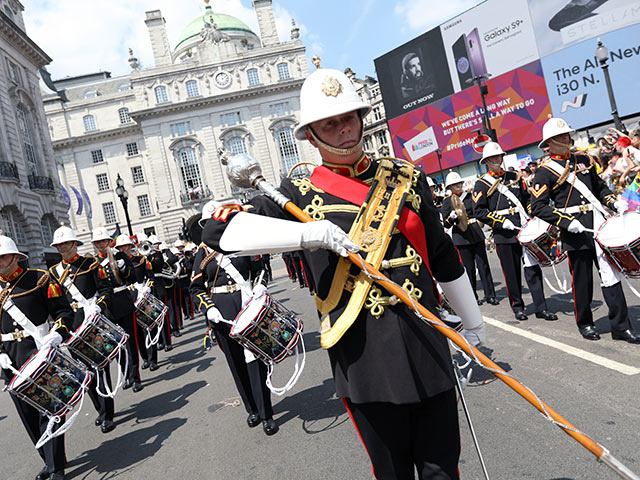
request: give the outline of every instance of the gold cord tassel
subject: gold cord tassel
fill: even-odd
[[[202,261],[200,265],[200,270],[204,272],[205,269],[208,264],[209,263],[214,259],[218,252],[214,251],[213,251],[207,255]]]

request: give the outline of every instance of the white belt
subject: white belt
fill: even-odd
[[[564,213],[571,214],[582,213],[586,213],[593,210],[593,205],[589,203],[590,204],[585,204],[577,205],[565,208],[566,209],[561,209]]]
[[[468,219],[467,223],[470,224],[476,223],[477,219],[473,218],[472,219]]]
[[[494,213],[498,215],[514,215],[518,213],[518,211],[517,207],[514,206],[509,208],[495,211]]]
[[[240,290],[240,287],[236,284],[232,284],[228,285],[220,286],[212,288],[211,293],[232,293]]]
[[[3,342],[12,341],[16,341],[21,342],[23,338],[25,338],[31,336],[29,333],[23,330],[19,330],[14,332],[1,335],[1,341]]]
[[[132,288],[128,285],[122,285],[124,286],[119,286],[114,288],[113,290],[114,294]]]

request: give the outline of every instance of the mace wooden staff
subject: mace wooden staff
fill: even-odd
[[[540,399],[533,392],[507,373],[494,362],[469,343],[454,330],[448,327],[425,307],[414,301],[404,289],[390,280],[356,253],[348,252],[350,261],[364,270],[366,275],[399,299],[426,320],[435,328],[516,392],[554,423],[624,479],[631,480],[640,480],[640,478],[620,461],[611,455],[607,449],[580,431]],[[258,161],[245,154],[227,156],[225,152],[219,151],[222,163],[227,166],[227,173],[232,183],[242,188],[255,188],[263,192],[285,210],[302,222],[310,222],[314,220],[264,179]]]

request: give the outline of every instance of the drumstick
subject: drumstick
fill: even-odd
[[[347,252],[350,261],[364,270],[369,277],[429,321],[432,326],[471,356],[548,418],[560,428],[623,478],[630,480],[640,480],[640,478],[617,459],[610,454],[608,450],[580,431],[541,400],[535,394],[473,346],[454,330],[448,327],[425,307],[418,303],[401,287],[390,280],[356,253]],[[222,154],[221,162],[226,165],[229,178],[236,185],[245,188],[255,188],[261,190],[277,204],[300,221],[305,223],[313,221],[311,217],[294,204],[262,176],[259,163],[247,155],[237,155],[229,158]]]

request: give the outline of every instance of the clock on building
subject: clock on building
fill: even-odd
[[[217,85],[221,87],[225,87],[229,85],[231,80],[231,78],[229,74],[225,72],[220,72],[215,75],[215,81]]]

